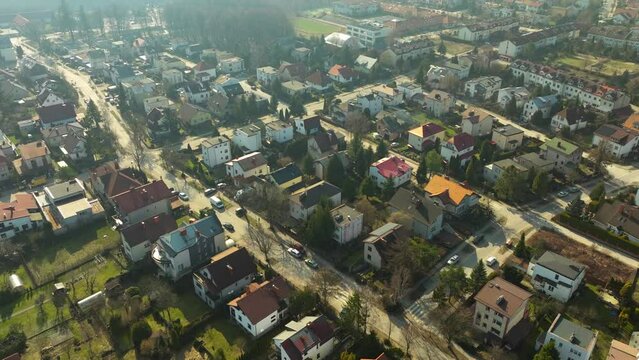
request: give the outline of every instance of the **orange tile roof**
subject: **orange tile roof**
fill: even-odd
[[[445,202],[451,202],[456,205],[459,205],[467,196],[471,196],[475,194],[475,192],[459,183],[440,175],[434,175],[426,185],[424,188],[427,193],[432,197],[440,197]]]
[[[639,131],[639,113],[634,113],[627,118],[623,125],[625,128],[637,131]]]

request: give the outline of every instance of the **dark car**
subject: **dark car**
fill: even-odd
[[[293,248],[297,250],[300,254],[305,255],[306,252],[304,248],[301,244],[293,244],[292,247]]]
[[[227,230],[231,232],[234,232],[235,230],[233,225],[229,223],[223,223],[222,226]]]
[[[244,217],[246,214],[246,210],[244,208],[240,207],[241,208],[237,208],[235,211],[236,216],[240,217]]]

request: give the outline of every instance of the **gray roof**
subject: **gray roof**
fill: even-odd
[[[261,128],[256,125],[252,124],[240,128],[235,131],[240,131],[245,133],[250,136],[256,134],[261,134]]]
[[[573,280],[577,278],[581,272],[585,270],[586,266],[582,264],[565,257],[557,254],[550,251],[546,251],[541,257],[537,259],[536,264],[540,265],[557,273]]]
[[[554,334],[557,336],[583,348],[588,348],[590,343],[596,340],[596,335],[593,331],[588,329],[565,318],[562,314],[558,314],[550,327],[549,332]]]
[[[210,139],[207,139],[203,141],[201,145],[206,148],[210,147],[224,143],[229,142],[228,138],[224,136],[217,136]]]
[[[276,170],[270,173],[270,175],[274,182],[279,185],[283,184],[294,179],[302,176],[302,173],[298,166],[294,163],[291,163],[286,166],[282,168]]]
[[[412,192],[404,188],[399,188],[389,202],[389,205],[397,210],[406,212],[416,221],[430,225],[436,222],[438,218],[442,216],[443,210],[438,206],[431,199]]]
[[[317,205],[323,197],[330,198],[336,195],[341,193],[341,189],[336,186],[325,181],[321,181],[315,184],[301,189],[297,191],[291,195],[291,199],[301,204],[304,209],[308,209],[312,207]]]
[[[524,166],[520,164],[509,158],[507,158],[493,163],[493,166],[497,166],[499,168],[503,169],[507,169],[511,167],[513,167],[519,171],[522,172],[528,171],[528,169]]]
[[[496,132],[508,137],[511,136],[521,133],[524,131],[520,129],[511,125],[507,125],[502,127],[493,129],[493,132]]]
[[[163,248],[168,251],[173,253],[173,256],[193,246],[201,239],[210,239],[219,234],[223,233],[224,231],[216,214],[213,214],[205,218],[179,228],[169,233],[162,235],[159,240],[164,244]]]
[[[52,198],[54,200],[78,193],[84,193],[84,190],[77,179],[73,179],[66,182],[55,184],[47,187],[46,190]]]

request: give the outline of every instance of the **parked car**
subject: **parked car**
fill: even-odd
[[[459,255],[453,255],[447,262],[448,265],[452,265],[456,264],[459,260]]]
[[[319,265],[315,260],[311,259],[306,259],[305,262],[306,265],[313,269],[318,269],[319,267]]]
[[[222,226],[227,230],[231,232],[234,232],[235,230],[233,225],[229,223],[223,223]]]
[[[179,198],[184,201],[189,201],[190,199],[188,195],[184,192],[179,192],[178,195]]]
[[[397,142],[391,142],[390,146],[392,147],[390,148],[395,148],[399,146],[400,144]]]
[[[486,259],[486,265],[490,267],[492,267],[497,263],[497,259],[493,256],[491,256]]]
[[[301,244],[297,244],[297,243],[291,246],[303,255],[307,254],[304,248]]]
[[[576,193],[580,192],[580,189],[579,188],[575,186],[572,186],[568,188],[568,192],[572,193]]]
[[[292,248],[288,248],[287,251],[290,255],[298,259],[300,259],[303,257],[302,253],[298,251],[298,250],[291,247]]]
[[[561,191],[556,195],[561,198],[562,198],[567,196],[568,194],[569,193],[565,191]]]
[[[208,197],[212,195],[216,192],[216,188],[208,188],[204,190],[204,195]]]
[[[227,186],[227,185],[228,184],[221,182],[217,184],[217,188],[220,189],[221,189]]]
[[[235,211],[236,216],[240,217],[244,217],[246,214],[246,210],[244,208],[240,207],[241,208],[237,208]]]

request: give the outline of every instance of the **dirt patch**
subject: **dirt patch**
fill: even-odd
[[[593,247],[589,247],[575,241],[564,235],[545,230],[540,230],[531,236],[526,241],[528,245],[540,250],[537,254],[542,254],[544,250],[549,250],[583,264],[587,266],[586,275],[586,282],[601,286],[606,286],[611,279],[623,282],[629,279],[632,273],[632,269],[611,257],[599,252]]]

